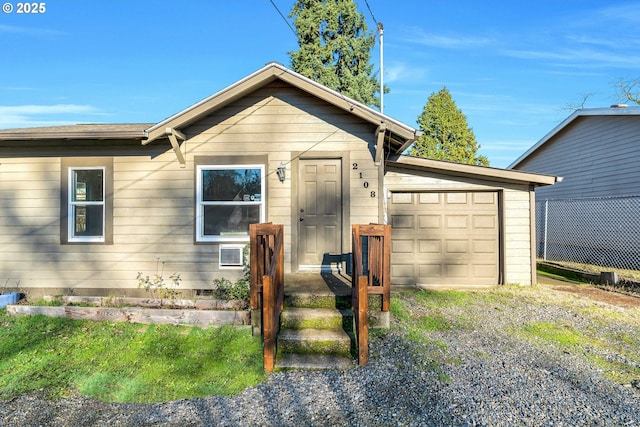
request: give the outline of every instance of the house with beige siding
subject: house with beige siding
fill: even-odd
[[[614,105],[609,108],[578,109],[548,133],[510,165],[508,169],[537,173],[559,175],[563,177],[562,183],[537,189],[538,218],[547,222],[541,222],[538,232],[538,256],[552,260],[581,262],[625,268],[640,269],[640,205],[640,107],[629,107],[625,105]]]
[[[262,222],[285,224],[285,272],[348,270],[352,224],[387,223],[392,224],[392,284],[493,285],[508,283],[530,284],[534,279],[534,188],[555,183],[554,176],[413,158],[401,155],[420,134],[417,130],[293,72],[280,64],[273,63],[157,124],[93,124],[0,130],[0,283],[8,287],[96,293],[128,292],[137,288],[136,274],[180,273],[184,290],[211,290],[215,278],[242,276],[242,250],[249,240],[248,224]]]

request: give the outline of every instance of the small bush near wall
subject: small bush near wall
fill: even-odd
[[[181,292],[177,290],[182,280],[179,273],[174,273],[169,276],[170,282],[169,284],[165,283],[163,275],[165,261],[160,261],[159,257],[156,262],[156,272],[152,277],[148,275],[144,276],[142,272],[138,272],[137,276],[138,284],[138,288],[142,288],[151,294],[152,298],[173,299],[180,296]]]
[[[243,250],[243,277],[234,282],[224,278],[213,279],[213,283],[214,287],[213,296],[218,299],[227,301],[234,300],[243,301],[243,308],[248,308],[250,299],[250,280],[249,249],[249,245],[246,245]]]
[[[243,301],[243,308],[247,308],[249,306],[250,292],[249,281],[246,274],[244,278],[238,279],[235,283],[225,278],[220,278],[213,281],[215,288],[213,291],[213,296],[218,299],[227,301],[232,300],[236,300]]]

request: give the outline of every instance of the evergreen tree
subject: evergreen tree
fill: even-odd
[[[417,121],[423,133],[411,147],[408,155],[419,157],[476,165],[489,166],[487,157],[476,154],[480,147],[477,143],[473,131],[468,125],[465,115],[457,107],[445,86],[438,92],[430,95],[422,113]]]
[[[315,81],[369,106],[379,106],[379,84],[372,70],[374,66],[370,64],[371,50],[375,43],[374,35],[368,31],[364,16],[357,10],[357,6],[353,0],[297,0],[289,16],[294,18],[294,25],[297,31],[299,51],[289,53],[293,70]]]

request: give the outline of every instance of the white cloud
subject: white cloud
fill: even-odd
[[[600,51],[595,49],[583,48],[566,48],[553,51],[551,50],[505,50],[504,55],[522,59],[551,61],[557,65],[570,65],[582,67],[595,68],[609,67],[618,68],[625,68],[636,67],[640,60],[640,56],[634,53],[626,52],[615,53],[607,51]]]
[[[519,140],[515,139],[508,141],[479,141],[483,149],[494,150],[501,152],[523,152],[538,141],[526,140]]]
[[[570,34],[565,36],[568,41],[574,43],[581,45],[591,45],[596,47],[600,47],[613,50],[618,50],[622,47],[620,39],[613,39],[610,37],[595,37],[591,34],[587,35],[583,34]],[[632,40],[627,40],[632,42]]]
[[[384,77],[385,83],[390,83],[398,81],[403,82],[411,81],[413,83],[423,79],[428,73],[428,68],[420,67],[414,64],[410,65],[400,62],[394,62],[385,66],[384,73]]]
[[[53,105],[34,105],[0,106],[0,128],[5,129],[11,128],[34,127],[73,124],[77,123],[87,116],[102,115],[97,109],[89,105],[63,104],[57,104]],[[68,116],[73,114],[73,118]]]
[[[26,27],[6,25],[0,25],[0,33],[13,34],[25,35],[38,36],[54,36],[63,35],[67,33],[61,31],[41,28]]]
[[[54,105],[30,105],[8,106],[0,106],[0,115],[9,114],[33,115],[46,114],[58,114],[81,113],[95,113],[96,111],[94,107],[88,105],[66,104],[56,104]]]
[[[432,47],[450,49],[476,48],[480,46],[491,44],[494,41],[490,38],[482,36],[471,36],[456,34],[442,35],[444,34],[430,34],[426,33],[420,29],[414,29],[405,37],[404,41],[408,43],[417,44]]]
[[[598,10],[590,18],[592,19],[582,22],[587,26],[593,28],[593,23],[601,26],[605,23],[613,28],[619,28],[622,26],[628,26],[635,29],[639,23],[640,25],[640,5],[636,2],[623,5],[617,5],[608,7]]]

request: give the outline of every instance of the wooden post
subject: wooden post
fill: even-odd
[[[263,314],[264,347],[263,351],[264,365],[264,369],[268,372],[274,372],[275,340],[274,309],[274,305],[272,304],[273,288],[271,278],[266,275],[263,278],[263,298],[267,299],[263,304]]]
[[[253,316],[261,315],[261,330],[263,337],[263,359],[264,369],[268,372],[273,372],[275,363],[276,341],[279,328],[279,318],[283,307],[284,283],[284,226],[267,223],[250,225],[251,273],[250,303]],[[252,317],[252,323],[254,330],[259,329]],[[256,313],[260,308],[260,312]]]
[[[357,309],[357,299],[358,295],[357,290],[357,278],[363,273],[360,271],[361,265],[361,249],[360,232],[359,225],[355,224],[352,227],[352,272],[351,276],[352,290],[352,302],[351,307],[354,314]]]
[[[358,276],[357,289],[357,329],[358,351],[358,362],[361,367],[368,364],[369,355],[368,342],[368,301],[367,280],[367,276]]]
[[[254,224],[249,224],[250,236],[250,310],[256,310],[259,308],[258,287],[258,267],[257,269],[258,261],[258,242],[257,229]]]
[[[278,225],[277,236],[277,241],[280,241],[281,243],[279,247],[280,249],[277,255],[278,261],[277,265],[277,269],[278,293],[280,312],[282,312],[284,308],[284,225]]]
[[[383,225],[383,236],[382,271],[382,281],[383,291],[382,312],[388,312],[390,308],[390,287],[391,265],[391,225]]]

